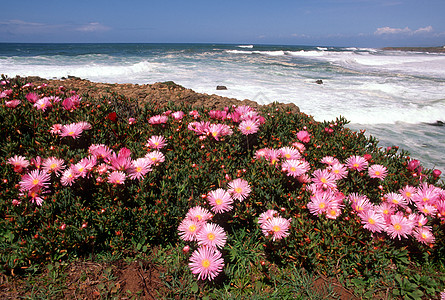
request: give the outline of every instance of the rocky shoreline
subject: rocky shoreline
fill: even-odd
[[[62,86],[67,89],[74,90],[80,95],[86,95],[93,98],[98,98],[116,95],[121,95],[136,101],[141,105],[145,103],[152,103],[160,106],[164,106],[170,102],[181,104],[190,105],[193,107],[206,107],[210,109],[221,109],[235,105],[248,105],[255,108],[262,106],[256,102],[249,100],[240,100],[221,96],[213,94],[211,95],[202,93],[198,93],[190,89],[181,86],[171,81],[165,82],[159,82],[151,84],[114,84],[94,82],[88,80],[70,76],[69,78],[55,79],[50,80],[37,77],[26,77],[25,81],[40,85],[44,83],[56,88]],[[278,103],[277,106],[291,111],[295,113],[301,112],[295,104],[290,103],[288,104]]]

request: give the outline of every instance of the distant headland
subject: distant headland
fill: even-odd
[[[438,46],[436,47],[385,47],[381,49],[386,50],[405,51],[417,52],[421,52],[440,53],[445,53],[445,46]]]

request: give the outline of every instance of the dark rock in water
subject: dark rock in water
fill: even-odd
[[[428,123],[428,125],[435,126],[445,126],[445,122],[441,121],[437,121],[434,123]]]
[[[315,83],[319,84],[323,84],[323,82],[320,78],[320,80],[316,80]]]
[[[227,90],[227,87],[226,86],[222,86],[218,85],[216,88],[216,90]]]

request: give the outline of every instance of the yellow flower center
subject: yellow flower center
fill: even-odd
[[[138,173],[142,171],[142,167],[137,167],[136,169],[136,173],[137,171]]]
[[[190,225],[188,229],[189,229],[190,232],[195,232],[197,228],[196,229],[196,225],[192,224],[193,225]]]
[[[71,131],[67,134],[70,135],[74,135],[74,131]]]
[[[213,241],[215,239],[215,235],[212,233],[208,233],[207,238],[211,241]]]
[[[32,185],[36,185],[40,182],[39,181],[38,179],[33,179],[32,183],[34,184]]]
[[[423,200],[423,202],[427,202],[429,199],[425,197],[421,200]]]
[[[394,225],[394,229],[397,231],[400,231],[402,228],[402,226],[398,223]]]
[[[356,163],[352,165],[354,166],[352,167],[358,168],[360,166]]]
[[[157,159],[156,157],[152,157],[151,159],[154,163]]]
[[[242,190],[240,187],[236,187],[238,188],[235,188],[235,192],[238,194],[239,194],[243,191]]]
[[[324,209],[325,207],[325,203],[320,203],[319,206],[320,209]]]
[[[371,217],[370,219],[369,217],[368,222],[369,223],[372,225],[376,224],[375,223],[375,219],[374,221]]]
[[[215,200],[215,203],[218,205],[220,205],[224,202],[219,198]]]
[[[378,176],[380,175],[380,172],[379,171],[375,171],[375,175]]]
[[[327,183],[327,179],[323,177],[322,177],[320,181],[323,183]]]
[[[296,171],[296,168],[295,167],[291,167],[291,171],[294,172]]]
[[[215,138],[216,137],[218,133],[216,132],[212,132],[212,134]]]
[[[337,214],[336,210],[332,209],[331,209],[329,213],[331,216],[335,216]]]
[[[57,165],[56,163],[52,163],[50,166],[50,169],[55,169]]]
[[[284,156],[288,159],[291,157],[290,154],[285,154]]]
[[[210,261],[207,259],[203,259],[201,265],[202,263],[202,267],[207,268],[210,266]]]
[[[422,233],[422,235],[421,233],[422,239],[425,239],[423,240],[427,239],[427,237],[425,233]]]
[[[276,232],[280,231],[282,229],[278,226],[276,225],[274,226],[273,227],[273,231]]]
[[[201,215],[196,215],[196,217],[199,221],[203,218],[202,217]]]
[[[251,127],[249,126],[248,125],[245,129],[249,131],[250,129],[251,131]]]

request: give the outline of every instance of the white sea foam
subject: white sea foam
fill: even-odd
[[[253,45],[239,45],[236,47],[243,48],[252,48],[255,46]]]

